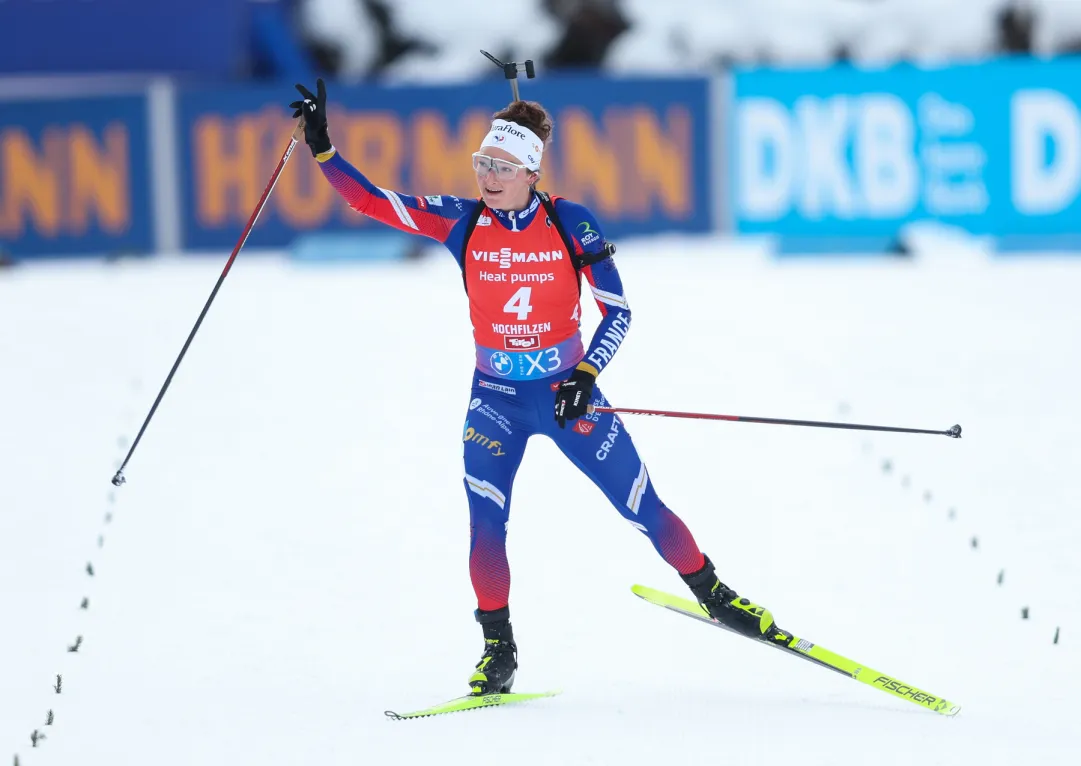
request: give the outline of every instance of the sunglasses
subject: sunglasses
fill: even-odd
[[[477,152],[472,155],[473,167],[478,176],[486,176],[489,171],[494,171],[498,181],[509,181],[514,179],[520,170],[532,172],[527,166],[492,157],[483,153]]]

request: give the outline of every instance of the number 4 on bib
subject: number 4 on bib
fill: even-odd
[[[523,321],[527,319],[529,314],[534,308],[529,304],[532,287],[523,287],[516,291],[503,308],[504,313],[516,314],[518,320]]]

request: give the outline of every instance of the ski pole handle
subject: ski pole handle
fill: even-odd
[[[596,407],[591,405],[586,409],[590,413],[606,413],[631,414],[666,417],[711,420],[797,426],[892,432],[943,435],[953,438],[961,438],[961,425],[955,425],[945,430],[933,430],[833,422],[783,419],[746,416],[682,412],[632,408]]]

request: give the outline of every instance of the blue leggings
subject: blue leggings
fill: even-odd
[[[622,420],[612,413],[586,415],[560,429],[553,415],[555,378],[527,381],[502,381],[475,371],[470,402],[463,434],[464,481],[469,503],[471,526],[470,574],[480,610],[490,611],[508,606],[510,579],[506,550],[506,538],[513,482],[529,437],[539,433],[551,438],[561,451],[602,490],[608,499],[626,520],[647,537],[662,557],[682,575],[698,571],[705,563],[701,552],[684,523],[661,502]],[[599,388],[593,389],[592,405],[608,406]]]

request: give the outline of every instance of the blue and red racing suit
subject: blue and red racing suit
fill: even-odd
[[[464,482],[471,516],[470,574],[480,611],[498,610],[508,605],[510,580],[506,540],[513,480],[530,437],[541,433],[551,438],[565,455],[597,485],[626,520],[648,537],[661,556],[682,575],[702,569],[704,557],[684,523],[661,502],[621,418],[611,413],[585,415],[565,430],[558,427],[552,410],[557,386],[576,366],[597,375],[610,363],[629,329],[631,313],[614,260],[609,257],[581,268],[603,318],[586,349],[580,331],[580,278],[571,256],[600,255],[606,244],[599,224],[587,208],[562,198],[553,198],[556,213],[576,252],[566,253],[566,246],[536,193],[521,211],[477,210],[483,201],[444,195],[416,197],[377,187],[333,150],[317,157],[326,178],[356,211],[406,232],[422,234],[446,245],[463,271],[476,347],[476,366],[463,435]],[[592,405],[608,405],[599,387],[594,387]],[[477,212],[476,225],[465,243],[469,222]]]

